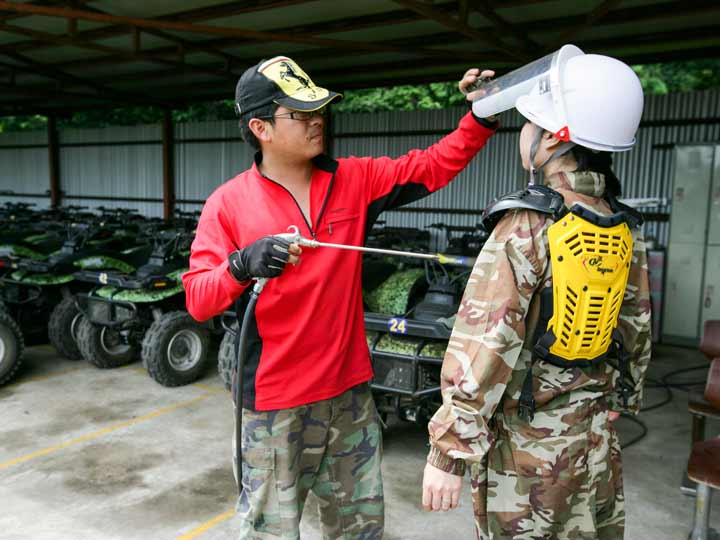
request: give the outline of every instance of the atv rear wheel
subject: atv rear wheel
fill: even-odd
[[[20,328],[11,316],[6,312],[0,309],[0,386],[9,382],[17,373],[21,365],[24,348],[24,343],[22,334]]]
[[[138,358],[139,348],[125,343],[120,333],[106,326],[92,324],[88,319],[83,317],[78,325],[77,338],[78,347],[84,359],[93,365],[101,369],[116,368],[133,362]]]
[[[48,324],[48,336],[51,344],[66,358],[72,360],[82,360],[82,355],[76,342],[79,324],[85,318],[77,308],[73,297],[68,297],[63,299],[60,303],[55,306],[50,316]]]
[[[226,331],[220,344],[218,354],[218,372],[224,385],[227,390],[231,390],[232,384],[232,376],[233,368],[236,363],[235,348],[235,334]]]
[[[190,384],[201,377],[210,358],[210,338],[208,330],[193,319],[186,311],[173,311],[163,315],[151,325],[142,342],[142,360],[152,378],[164,386],[172,387]]]

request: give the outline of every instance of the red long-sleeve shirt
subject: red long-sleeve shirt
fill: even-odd
[[[417,200],[443,187],[462,170],[495,131],[480,124],[469,112],[460,122],[457,129],[426,150],[414,150],[397,159],[352,157],[335,160],[322,156],[315,159],[310,191],[310,216],[312,223],[307,223],[295,199],[283,186],[263,176],[258,169],[259,154],[253,167],[220,186],[208,199],[203,210],[192,247],[189,271],[183,275],[188,310],[193,317],[202,321],[225,311],[246,289],[229,274],[227,258],[230,253],[268,235],[286,232],[290,225],[297,225],[302,235],[326,242],[361,246],[380,212]],[[293,407],[333,397],[356,385],[370,380],[373,374],[364,333],[364,322],[361,292],[361,253],[327,248],[312,249],[305,247],[299,266],[288,265],[280,277],[269,280],[258,300],[250,331],[244,390],[244,406],[259,410],[273,410]]]

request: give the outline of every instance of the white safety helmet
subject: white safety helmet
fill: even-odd
[[[555,64],[546,77],[539,79],[528,94],[518,97],[515,106],[522,115],[533,123],[554,134],[558,139],[594,150],[613,152],[629,150],[634,144],[643,108],[643,93],[639,79],[630,67],[618,60],[607,56],[583,53],[574,46],[564,46],[554,60]]]

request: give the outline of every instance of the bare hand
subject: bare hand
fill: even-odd
[[[458,506],[463,477],[448,473],[427,463],[424,470],[423,484],[422,503],[424,510],[429,511],[447,511]]]
[[[614,423],[621,415],[621,412],[609,411],[609,419],[610,423]]]
[[[492,70],[480,70],[476,68],[472,68],[465,73],[462,79],[458,84],[459,90],[466,95],[466,99],[471,102],[483,95],[483,90],[479,89],[469,92],[470,87],[480,78],[492,78],[496,73]]]
[[[300,256],[302,253],[301,247],[297,244],[294,243],[289,246],[288,251],[289,255],[288,262],[294,265],[298,265],[300,262]]]

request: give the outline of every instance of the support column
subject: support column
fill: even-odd
[[[174,133],[171,109],[164,109],[162,136],[163,172],[163,216],[166,221],[170,219],[174,216],[175,200],[174,140]]]
[[[53,114],[47,117],[47,132],[49,165],[49,180],[50,204],[51,208],[56,208],[60,206],[62,195],[60,179],[60,162],[59,139],[57,128],[57,119]]]

